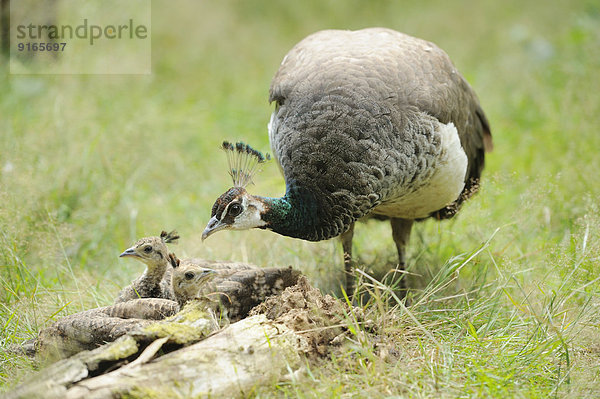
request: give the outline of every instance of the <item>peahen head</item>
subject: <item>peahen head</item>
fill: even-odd
[[[172,231],[168,233],[163,230],[159,236],[146,237],[139,240],[132,246],[119,255],[122,257],[133,257],[145,263],[150,268],[155,267],[158,265],[165,264],[168,260],[168,254],[167,243],[175,243],[179,238],[176,231]]]
[[[251,195],[244,188],[238,187],[232,187],[218,198],[213,206],[210,219],[202,235],[203,240],[214,233],[218,231],[226,229],[243,230],[259,227],[264,227],[266,224],[262,217],[266,209],[266,204],[262,198]]]
[[[264,198],[249,194],[245,188],[248,184],[252,183],[252,177],[259,169],[259,165],[271,159],[268,153],[266,156],[246,144],[239,142],[234,145],[224,141],[222,147],[227,154],[229,166],[229,173],[233,180],[233,187],[228,190],[217,199],[212,208],[211,217],[202,235],[203,240],[214,233],[225,229],[244,230],[259,227],[265,227],[267,223],[263,220],[263,216],[268,208]]]

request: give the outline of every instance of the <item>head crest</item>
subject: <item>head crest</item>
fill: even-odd
[[[176,242],[180,237],[175,230],[172,231],[167,233],[166,231],[162,231],[160,235],[160,237],[164,243],[176,243]]]
[[[173,252],[168,254],[169,262],[173,268],[177,268],[180,264],[180,261]]]
[[[265,156],[260,152],[254,149],[249,145],[239,142],[235,144],[225,141],[222,144],[222,148],[227,154],[229,173],[232,178],[234,187],[238,187],[245,188],[248,184],[252,183],[252,178],[259,170],[259,165],[271,159],[268,153]]]

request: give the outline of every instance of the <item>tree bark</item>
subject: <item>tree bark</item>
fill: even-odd
[[[47,363],[73,355],[83,350],[91,350],[107,342],[111,342],[128,333],[152,324],[155,320],[160,320],[173,315],[179,310],[179,306],[176,302],[164,299],[152,298],[145,298],[119,303],[114,305],[93,309],[70,315],[60,319],[50,326],[40,331],[35,343],[35,352],[40,361]]]
[[[7,399],[28,398],[86,399],[117,398],[126,394],[130,397],[222,397],[246,397],[258,385],[275,382],[290,371],[298,370],[302,366],[301,355],[307,348],[306,340],[283,324],[268,320],[265,315],[255,315],[238,322],[199,342],[151,360],[162,346],[168,341],[169,337],[156,340],[137,357],[140,361],[134,361],[115,370],[95,376],[108,363],[116,364],[139,353],[138,341],[129,334],[92,351],[81,352],[69,359],[65,359],[44,370],[28,383],[23,384],[7,395]]]
[[[84,351],[54,364],[38,373],[8,394],[7,399],[55,398],[80,399],[128,398],[201,397],[248,397],[258,385],[273,384],[289,374],[303,370],[304,359],[313,360],[327,356],[334,347],[340,347],[344,341],[343,337],[351,330],[357,333],[359,324],[347,329],[348,317],[352,315],[352,323],[363,323],[359,309],[353,309],[329,296],[324,296],[302,276],[296,286],[289,287],[280,295],[271,297],[252,310],[249,317],[222,328],[229,321],[217,318],[213,301],[205,300],[192,300],[177,314],[164,320],[149,322],[112,342],[90,351]]]

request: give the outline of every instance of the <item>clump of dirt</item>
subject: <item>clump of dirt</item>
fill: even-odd
[[[324,295],[317,289],[311,286],[306,277],[302,275],[296,285],[285,289],[282,294],[269,298],[264,302],[252,309],[250,315],[264,314],[270,319],[282,323],[307,339],[309,346],[306,354],[311,357],[322,357],[327,355],[333,347],[341,345],[344,340],[344,336],[350,333],[347,327],[349,323],[362,323],[364,316],[360,308],[351,308],[346,304],[328,295]]]

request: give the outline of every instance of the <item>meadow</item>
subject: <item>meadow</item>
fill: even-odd
[[[408,254],[412,304],[408,308],[374,297],[364,311],[380,328],[371,340],[358,333],[349,351],[333,355],[298,379],[257,389],[256,397],[400,397],[423,398],[485,397],[502,398],[595,397],[600,395],[600,203],[600,4],[593,0],[555,1],[424,1],[412,3],[391,1],[245,1],[202,2],[152,1],[152,75],[10,75],[4,64],[0,77],[0,392],[10,389],[34,371],[34,362],[3,350],[30,338],[61,316],[111,303],[119,290],[143,271],[143,265],[117,256],[138,238],[177,228],[183,239],[174,250],[179,255],[250,262],[266,267],[291,265],[303,271],[322,291],[340,296],[340,285],[344,280],[340,241],[312,243],[282,237],[266,231],[221,232],[202,243],[201,236],[215,199],[230,186],[225,155],[218,147],[223,140],[241,140],[262,151],[270,151],[266,128],[273,107],[267,102],[269,82],[286,52],[304,36],[324,28],[353,29],[381,25],[432,41],[445,50],[476,91],[491,124],[495,149],[487,156],[481,191],[449,222],[424,221],[414,227]],[[356,225],[354,250],[365,274],[380,275],[394,262],[396,254],[388,224],[374,221]],[[284,192],[285,184],[274,161],[265,165],[249,192],[276,197]],[[365,284],[375,284],[364,275]]]

